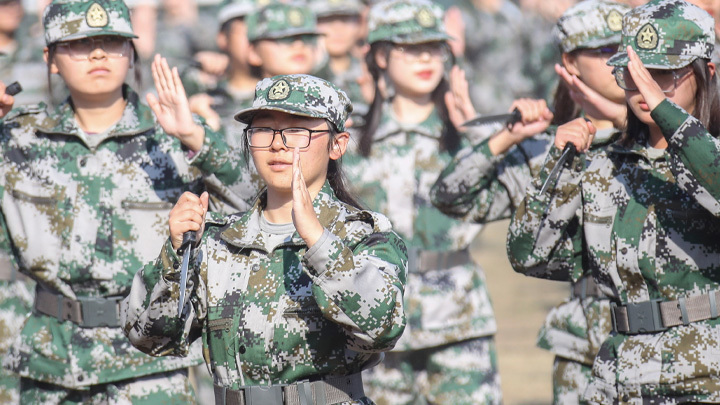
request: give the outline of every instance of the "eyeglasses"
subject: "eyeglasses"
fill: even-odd
[[[649,71],[653,79],[664,93],[671,93],[677,86],[677,81],[686,76],[691,71],[687,68],[683,68],[678,70],[668,70],[650,69]],[[638,90],[627,67],[615,67],[613,70],[613,74],[618,85],[621,89],[629,91],[634,91]]]
[[[292,45],[295,41],[300,41],[308,45],[317,45],[317,35],[305,34],[297,35],[293,36],[274,39],[277,43],[285,45]]]
[[[310,144],[313,133],[326,133],[330,130],[312,130],[305,128],[287,128],[279,130],[265,127],[251,127],[244,130],[248,145],[252,148],[269,148],[273,143],[275,138],[275,134],[279,132],[284,145],[289,148],[307,148]]]
[[[111,37],[93,38],[87,38],[65,42],[58,44],[58,49],[64,49],[69,55],[71,59],[79,61],[88,60],[91,53],[96,49],[102,49],[108,57],[115,58],[119,58],[130,54],[130,41],[125,38],[109,36]]]
[[[413,62],[421,59],[424,54],[428,54],[431,58],[440,60],[444,62],[448,60],[450,55],[448,48],[443,43],[426,43],[424,44],[411,44],[399,46],[395,46],[394,49],[403,54],[404,59],[408,62]]]
[[[607,59],[616,54],[618,50],[618,46],[608,46],[604,47],[593,48],[581,49],[577,51],[584,54],[602,58]]]

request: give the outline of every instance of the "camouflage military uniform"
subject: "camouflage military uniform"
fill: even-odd
[[[513,2],[504,0],[501,8],[496,14],[490,14],[475,7],[471,0],[442,0],[438,2],[447,8],[453,6],[458,7],[462,12],[465,29],[465,52],[463,57],[459,59],[459,64],[466,72],[473,104],[480,114],[490,114],[506,110],[516,98],[532,95],[533,81],[523,74],[523,64],[527,57],[523,52],[523,20],[521,12]],[[508,46],[508,44],[519,44],[516,46]]]
[[[113,323],[113,313],[85,312],[89,301],[104,303],[111,307],[127,292],[135,272],[158,254],[155,245],[165,239],[167,229],[164,222],[172,205],[184,190],[202,190],[202,173],[213,173],[229,185],[241,184],[242,165],[217,135],[208,129],[202,150],[194,156],[191,166],[179,141],[166,134],[154,120],[151,110],[140,103],[137,94],[125,85],[123,92],[127,103],[121,119],[105,133],[89,135],[78,129],[70,99],[51,112],[42,104],[16,108],[8,114],[0,125],[2,165],[0,169],[0,205],[8,236],[5,248],[13,250],[15,263],[21,271],[36,280],[45,299],[35,298],[35,309],[24,325],[22,333],[3,360],[5,366],[23,377],[21,403],[40,403],[62,401],[111,400],[116,394],[133,396],[144,391],[152,398],[143,386],[167,384],[162,394],[166,399],[187,400],[192,391],[185,390],[186,366],[200,362],[199,349],[186,359],[154,359],[134,349],[118,327],[92,326]],[[45,12],[47,42],[53,44],[58,36],[79,35],[90,30],[77,21],[95,21],[85,13],[109,20],[105,27],[92,32],[99,34],[132,33],[123,2],[51,3]],[[57,304],[55,310],[41,309],[48,299]],[[79,33],[63,27],[64,22],[80,29]]]
[[[720,249],[714,237],[720,230],[718,194],[716,182],[719,142],[706,131],[698,121],[666,99],[650,113],[670,145],[664,150],[649,148],[646,134],[631,134],[637,137],[626,143],[618,142],[577,157],[570,168],[563,171],[554,190],[546,195],[539,195],[539,188],[562,152],[552,147],[542,170],[529,189],[526,199],[515,213],[508,238],[508,251],[512,265],[519,271],[539,277],[558,279],[567,278],[579,261],[590,270],[604,292],[620,305],[613,313],[619,320],[624,313],[640,314],[615,323],[616,331],[603,344],[595,360],[591,381],[584,398],[592,403],[649,403],[720,402],[720,388],[715,377],[720,371],[720,352],[714,349],[719,343],[720,323],[709,308],[707,318],[694,318],[693,309],[683,315],[687,303],[719,289]],[[700,9],[680,1],[653,1],[626,14],[623,25],[623,44],[633,44],[646,65],[653,68],[678,68],[699,57],[709,59],[712,48],[712,19]],[[629,304],[654,306],[659,319],[643,326],[643,312],[627,312]],[[640,36],[642,31],[663,34],[663,40],[644,42]],[[620,53],[610,60],[611,65],[627,63],[627,53]],[[682,39],[689,48],[679,55],[670,52]],[[669,306],[679,313],[671,320]],[[710,307],[715,299],[704,296]],[[641,304],[656,299],[654,304]]]
[[[406,250],[401,238],[391,230],[389,221],[381,215],[355,208],[338,200],[327,182],[313,201],[313,206],[325,233],[310,249],[291,224],[280,224],[281,232],[274,232],[262,218],[267,196],[263,194],[249,211],[222,218],[216,214],[206,220],[204,234],[191,259],[187,294],[182,316],[177,319],[179,258],[168,240],[156,262],[145,267],[135,278],[132,290],[125,302],[124,327],[126,333],[138,348],[154,355],[186,355],[191,340],[201,334],[206,362],[213,373],[216,386],[253,395],[250,387],[287,384],[302,390],[302,384],[293,384],[311,378],[327,379],[355,375],[380,360],[382,351],[391,349],[405,328],[405,318],[402,297],[405,282]],[[276,76],[259,82],[253,108],[240,112],[236,118],[246,123],[259,110],[277,110],[296,115],[326,118],[342,131],[350,107],[347,98],[325,82],[307,75]],[[359,391],[344,403],[370,404],[359,383]]]

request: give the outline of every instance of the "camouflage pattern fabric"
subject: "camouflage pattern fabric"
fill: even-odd
[[[30,281],[0,281],[0,358],[5,358],[12,344],[20,333],[23,324],[31,310],[34,294],[34,283]],[[16,374],[4,369],[0,369],[0,403],[7,404],[19,404],[19,397],[20,379]],[[6,259],[2,265],[11,265]]]
[[[333,72],[328,62],[313,74],[328,81],[344,91],[348,96],[353,107],[352,116],[354,122],[353,126],[359,126],[359,121],[367,112],[369,107],[363,96],[357,80],[364,74],[362,61],[354,57],[351,57],[351,66],[347,71],[340,73]]]
[[[331,123],[340,131],[345,131],[345,123],[353,108],[346,93],[333,84],[326,80],[309,75],[296,74],[292,75],[282,75],[264,79],[256,84],[255,97],[252,107],[239,111],[235,116],[236,121],[249,124],[256,113],[263,110],[278,111],[306,117],[327,119]]]
[[[367,394],[379,405],[453,404],[458,405],[487,404],[501,404],[502,398],[495,345],[493,337],[485,337],[443,346],[408,352],[389,352],[381,364],[363,372],[363,376]]]
[[[532,96],[535,78],[523,75],[524,62],[528,56],[521,45],[523,43],[524,25],[522,13],[512,1],[505,0],[497,13],[490,14],[476,8],[470,0],[440,0],[437,2],[445,7],[456,6],[461,10],[465,27],[465,53],[458,61],[458,65],[465,70],[470,88],[470,93],[473,104],[479,114],[496,114],[507,110],[514,100],[523,97]],[[518,44],[518,46],[508,46],[508,44]]]
[[[185,355],[192,337],[202,334],[205,359],[214,374],[215,383],[233,389],[245,386],[290,383],[314,376],[350,375],[378,362],[382,352],[391,349],[404,330],[405,318],[402,297],[405,282],[407,258],[404,244],[385,217],[368,211],[361,211],[338,201],[327,182],[312,203],[325,232],[319,241],[309,249],[297,232],[269,252],[269,233],[261,231],[260,222],[265,196],[261,196],[250,211],[222,218],[216,215],[206,220],[204,235],[191,260],[187,295],[182,316],[178,319],[177,311],[179,295],[179,257],[168,241],[156,262],[148,265],[135,277],[132,290],[124,302],[123,322],[125,332],[137,348],[153,355]]]
[[[248,41],[253,42],[264,39],[276,39],[300,35],[319,35],[317,28],[317,19],[315,15],[308,6],[303,3],[287,3],[273,2],[248,15],[246,18]]]
[[[220,26],[231,20],[244,17],[253,12],[259,6],[258,2],[251,0],[223,0],[218,11],[217,20]]]
[[[356,0],[316,0],[308,3],[311,9],[318,18],[322,17],[338,15],[360,15],[364,8],[365,7],[362,1]]]
[[[558,20],[554,28],[553,33],[562,51],[568,53],[578,49],[596,48],[609,45],[619,44],[621,40],[621,33],[623,25],[622,17],[630,10],[629,6],[612,1],[604,0],[585,0],[568,9]]]
[[[130,38],[137,38],[132,29],[129,10],[123,1],[111,0],[95,0],[91,2],[86,0],[53,0],[45,9],[43,15],[43,22],[45,29],[45,41],[47,45],[62,41],[68,41],[82,38],[105,35],[112,35]]]
[[[608,61],[609,66],[627,66],[628,56],[625,49],[629,44],[638,55],[646,67],[652,69],[675,69],[682,68],[698,58],[712,59],[715,42],[714,19],[704,10],[688,2],[680,0],[654,0],[643,6],[636,8],[626,14],[623,19],[622,41],[621,50]]]
[[[632,145],[616,143],[577,157],[570,168],[561,173],[557,186],[548,195],[539,195],[539,188],[562,152],[553,146],[539,176],[532,183],[525,200],[516,212],[510,226],[508,238],[508,254],[512,265],[519,272],[543,278],[566,279],[580,260],[591,271],[604,293],[622,304],[658,299],[665,301],[709,292],[720,288],[720,245],[715,237],[720,231],[720,190],[712,179],[717,178],[720,141],[709,135],[699,122],[669,100],[665,100],[650,113],[670,145],[660,157],[652,157],[642,133]],[[720,372],[720,352],[714,349],[720,344],[720,320],[714,319],[671,328],[663,332],[635,335],[614,335],[605,342],[595,360],[592,381],[585,396],[592,403],[603,404],[624,401],[668,403],[701,401],[720,402],[720,386],[713,376]]]
[[[523,25],[521,34],[523,54],[521,73],[523,77],[531,78],[531,88],[529,92],[534,98],[548,100],[552,100],[557,89],[558,77],[554,69],[554,65],[561,62],[561,52],[552,33],[555,21],[550,21],[532,11],[522,10]]]
[[[582,397],[584,392],[588,385],[592,372],[592,367],[577,361],[566,359],[560,356],[556,356],[553,365],[553,405],[578,405],[582,404]]]
[[[408,44],[435,41],[445,41],[450,39],[445,30],[443,18],[443,9],[436,4],[428,0],[394,0],[376,3],[370,10],[368,17],[368,42],[372,44],[379,41],[385,41],[402,44]]]
[[[177,370],[119,381],[113,383],[94,385],[88,390],[69,390],[55,385],[22,378],[22,404],[72,404],[95,405],[122,404],[145,405],[170,404],[195,404],[196,402],[188,377],[187,370]]]
[[[47,111],[43,104],[18,108],[9,113],[0,127],[2,165],[0,169],[0,204],[18,267],[48,289],[69,298],[122,296],[127,293],[135,272],[157,255],[157,246],[167,237],[167,214],[183,191],[202,192],[203,173],[211,173],[249,200],[256,190],[248,189],[240,156],[227,147],[218,135],[207,128],[204,146],[189,162],[178,140],[164,133],[155,121],[150,109],[139,103],[138,95],[125,85],[123,89],[127,103],[121,120],[105,133],[88,136],[78,128],[69,100],[53,111]],[[4,359],[4,366],[27,378],[81,391],[92,385],[107,383],[186,367],[199,361],[199,351],[188,357],[155,359],[135,350],[119,328],[102,327],[88,328],[34,312],[25,324],[22,334]]]
[[[430,201],[430,189],[439,174],[451,161],[453,153],[439,150],[439,138],[443,123],[434,111],[424,122],[415,125],[401,124],[390,114],[384,114],[373,138],[371,155],[367,158],[354,154],[346,154],[344,158],[345,170],[354,193],[371,209],[382,213],[391,219],[395,231],[401,235],[410,250],[445,252],[466,249],[482,227],[450,218],[434,208]],[[496,325],[482,270],[473,262],[445,268],[440,268],[421,273],[418,268],[410,268],[405,303],[408,325],[396,349],[400,351],[422,349],[494,334]],[[382,111],[391,111],[391,107],[386,104]]]

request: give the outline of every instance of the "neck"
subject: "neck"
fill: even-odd
[[[122,89],[118,89],[117,94],[107,97],[91,99],[84,97],[72,96],[75,118],[80,128],[86,132],[95,133],[103,132],[118,121],[122,116],[126,103],[122,95]]]
[[[15,47],[16,46],[16,42],[14,38],[11,34],[0,32],[0,50],[4,50],[3,49],[12,51]]]
[[[258,79],[250,74],[249,66],[240,66],[236,64],[231,64],[228,74],[228,83],[231,88],[237,90],[254,90],[257,83]]]
[[[351,66],[351,58],[349,54],[345,54],[338,56],[330,56],[329,65],[332,72],[337,74],[338,73],[346,72]]]
[[[659,149],[666,149],[668,146],[668,144],[660,129],[655,123],[648,125],[650,134],[649,135],[649,146]]]
[[[434,103],[432,102],[430,94],[417,97],[410,97],[398,94],[393,98],[392,105],[393,111],[396,117],[400,122],[413,124],[425,121],[430,115],[435,107]]]

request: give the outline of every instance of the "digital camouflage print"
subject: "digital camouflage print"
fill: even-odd
[[[350,375],[379,362],[381,352],[391,349],[404,330],[405,318],[402,297],[405,283],[407,259],[405,246],[399,236],[393,232],[387,218],[372,212],[359,210],[339,201],[327,182],[312,203],[325,232],[320,240],[309,249],[297,232],[272,248],[272,234],[262,230],[261,217],[266,195],[261,196],[250,211],[221,218],[216,215],[206,219],[205,230],[198,247],[194,249],[189,268],[188,291],[182,316],[178,316],[180,258],[167,241],[157,261],[148,265],[135,277],[130,295],[125,299],[124,330],[136,347],[153,355],[185,355],[191,340],[202,335],[205,359],[213,373],[216,384],[233,389],[243,386],[285,384],[313,377]]]
[[[85,0],[53,0],[45,9],[43,15],[43,22],[45,29],[45,41],[47,45],[62,41],[67,41],[96,36],[107,35],[112,35],[130,38],[137,38],[132,29],[129,10],[123,1],[117,0],[95,0],[91,1]]]
[[[246,18],[248,41],[253,42],[264,39],[277,39],[301,35],[319,35],[317,28],[317,19],[315,15],[308,6],[303,3],[290,3],[272,2],[260,8],[249,14]]]
[[[217,20],[220,26],[224,25],[227,22],[236,18],[243,18],[254,11],[259,7],[259,2],[252,0],[223,0],[218,11]]]
[[[583,404],[582,398],[590,380],[593,366],[556,356],[553,365],[553,405],[578,405]]]
[[[578,3],[564,12],[554,27],[553,34],[563,53],[568,53],[578,49],[597,48],[610,45],[618,45],[621,41],[621,36],[623,17],[631,8],[624,4],[607,0],[586,0]]]
[[[31,312],[34,293],[34,283],[29,280],[20,281],[0,280],[0,358],[5,358],[12,345],[21,331],[24,321]],[[7,404],[16,404],[20,403],[19,393],[20,379],[16,374],[4,369],[0,369],[0,403]],[[0,260],[0,265],[5,267],[2,271],[7,270],[9,274],[12,265],[6,256],[4,260]]]
[[[442,8],[428,0],[394,0],[377,3],[370,9],[368,19],[368,42],[372,44],[379,41],[386,41],[399,44],[409,44],[436,41],[446,41],[450,38],[445,31]]]
[[[620,304],[633,303],[656,299],[667,301],[717,290],[720,286],[720,243],[715,236],[720,232],[720,191],[715,180],[720,174],[720,142],[709,134],[698,121],[667,99],[650,113],[670,145],[658,157],[652,154],[643,135],[630,145],[615,143],[576,157],[570,168],[563,170],[556,186],[544,195],[539,195],[539,189],[562,152],[553,146],[539,176],[532,183],[525,200],[512,219],[508,236],[508,257],[517,272],[550,279],[566,279],[579,261],[591,272],[604,293]],[[592,380],[585,396],[590,403],[605,404],[620,401],[634,403],[720,402],[720,384],[715,377],[720,371],[720,320],[714,319],[670,328],[663,332],[634,335],[616,334],[605,341],[595,360]]]
[[[308,3],[311,9],[318,18],[332,16],[355,15],[359,16],[365,7],[362,1],[358,0],[316,0]]]
[[[235,120],[248,124],[256,113],[263,110],[284,112],[290,114],[306,117],[326,119],[340,131],[345,131],[345,123],[353,108],[345,92],[326,80],[309,75],[299,74],[281,75],[261,80],[256,86],[255,97],[251,107],[240,111],[235,115]]]
[[[628,58],[626,48],[628,44],[636,52],[646,67],[650,69],[677,69],[686,66],[698,58],[712,59],[715,42],[714,19],[704,10],[686,1],[680,0],[654,0],[641,7],[638,7],[624,15],[623,23],[621,50],[608,61],[609,66],[627,66]]]
[[[203,189],[204,174],[210,173],[249,202],[257,191],[247,188],[243,160],[223,143],[219,136],[207,128],[203,148],[188,162],[186,152],[178,140],[166,134],[156,122],[150,109],[140,103],[137,95],[126,85],[123,89],[127,103],[121,119],[105,133],[88,135],[79,129],[69,100],[53,111],[48,111],[43,104],[13,109],[0,125],[0,155],[4,164],[0,167],[0,204],[17,266],[47,289],[72,299],[80,297],[115,297],[125,295],[137,270],[157,256],[158,246],[167,236],[167,215],[175,202],[186,189],[199,194]],[[186,367],[200,361],[199,351],[186,358],[152,358],[134,349],[118,327],[81,327],[71,322],[33,312],[23,328],[22,334],[4,358],[4,365],[24,377],[72,389],[83,390],[92,385],[107,383]]]

